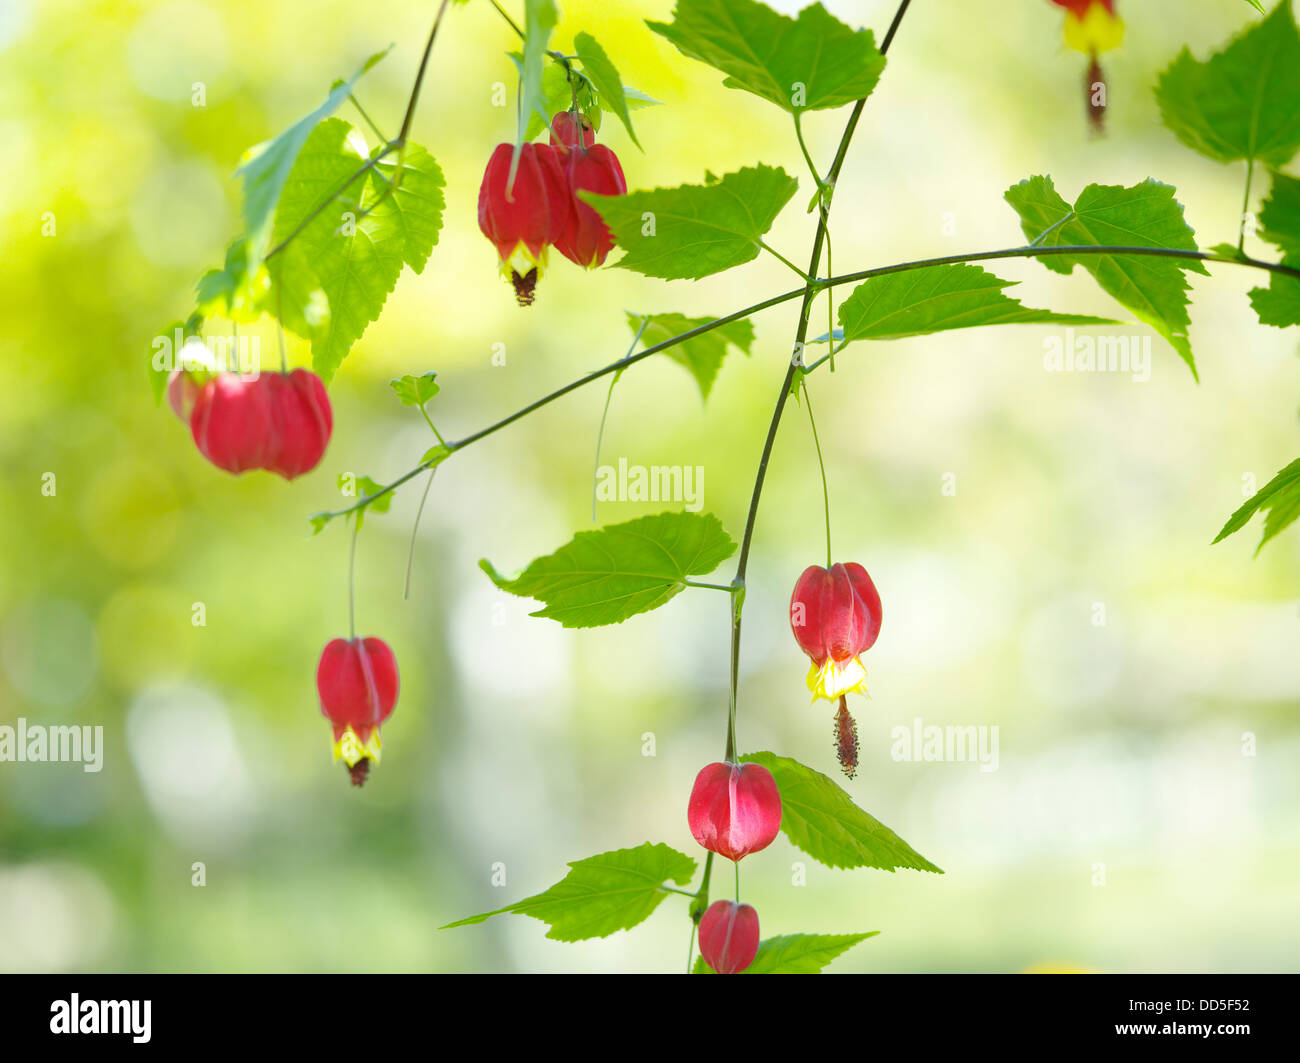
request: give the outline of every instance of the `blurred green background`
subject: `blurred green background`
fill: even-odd
[[[460,437],[626,350],[625,310],[723,314],[792,284],[785,267],[767,258],[700,283],[662,282],[611,268],[588,275],[557,256],[532,309],[518,310],[474,215],[478,183],[492,145],[513,138],[513,109],[492,106],[494,82],[514,86],[510,35],[486,0],[450,12],[412,131],[447,173],[446,227],[423,276],[407,273],[332,385],[337,430],[321,468],[291,485],[260,472],[233,479],[205,462],[145,379],[152,337],[191,308],[193,284],[239,232],[238,156],[316,106],[332,81],[393,40],[397,46],[358,91],[369,113],[395,130],[435,3],[4,0],[0,12],[0,359],[0,722],[103,725],[105,766],[0,763],[0,969],[24,971],[679,970],[689,926],[676,897],[634,931],[574,946],[546,940],[544,924],[517,916],[443,933],[439,925],[546,888],[576,859],[652,839],[698,856],[684,810],[695,771],[722,754],[727,701],[727,600],[700,590],[615,628],[567,632],[496,591],[475,565],[483,555],[510,571],[591,525],[591,473],[604,384],[586,389],[457,456],[439,471],[417,539],[411,600],[401,590],[419,483],[366,523],[358,551],[358,627],[393,644],[404,683],[380,765],[360,792],[332,761],[312,679],[321,646],[347,629],[347,533],[340,523],[310,538],[307,515],[341,504],[335,481],[345,471],[391,480],[433,441],[417,414],[396,404],[386,380],[435,368],[444,389],[430,409],[444,434]],[[830,473],[837,558],[865,563],[883,595],[885,627],[869,658],[873,699],[857,703],[863,765],[849,792],[948,874],[831,872],[779,841],[742,865],[744,891],[769,934],[881,929],[834,970],[1281,970],[1298,966],[1300,533],[1288,532],[1253,560],[1259,524],[1211,549],[1226,515],[1297,453],[1297,335],[1259,326],[1244,295],[1260,278],[1227,266],[1191,280],[1200,386],[1158,338],[1151,379],[1044,372],[1044,327],[1002,328],[852,348],[811,381]],[[1160,126],[1150,86],[1185,42],[1201,57],[1256,16],[1242,0],[1121,2],[1128,42],[1105,59],[1112,99],[1106,138],[1086,134],[1082,58],[1060,46],[1061,12],[1043,0],[916,0],[859,129],[834,201],[836,271],[1020,242],[1003,190],[1032,173],[1050,173],[1070,200],[1088,183],[1172,182],[1203,247],[1234,238],[1244,172],[1193,155]],[[569,2],[556,41],[594,32],[630,84],[665,103],[635,115],[644,153],[611,121],[602,131],[635,187],[683,183],[764,160],[800,175],[801,189],[768,241],[801,263],[812,238],[809,185],[787,118],[678,54],[643,26],[672,4]],[[837,777],[828,707],[810,707],[785,608],[795,577],[823,556],[820,485],[804,412],[792,407],[779,436],[757,529],[745,616],[739,732],[742,750],[775,749]],[[704,503],[737,539],[797,312],[790,303],[757,316],[753,356],[729,355],[707,407],[681,366],[656,358],[627,373],[615,392],[602,460],[704,466]],[[893,761],[891,728],[923,722],[999,727],[1000,767]],[[1028,305],[1122,317],[1090,280],[1012,261],[993,265]],[[894,1],[830,2],[839,18],[884,32]],[[818,161],[831,158],[845,116],[815,113],[804,123]],[[602,523],[663,507],[608,502]]]

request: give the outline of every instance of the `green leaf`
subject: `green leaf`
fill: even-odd
[[[940,869],[915,851],[892,831],[857,806],[843,789],[826,776],[792,759],[764,752],[743,756],[741,761],[757,763],[767,768],[775,778],[782,802],[782,830],[793,844],[820,862],[834,868],[871,867],[891,871],[902,868],[942,873]]]
[[[366,512],[372,510],[377,513],[386,513],[390,510],[394,492],[388,491],[380,495],[385,486],[369,476],[344,473],[338,476],[338,485],[344,496],[359,501],[378,494],[374,500],[361,505],[353,511],[358,530],[362,527]],[[311,518],[313,526],[320,517],[325,516],[326,520],[315,529],[317,533],[328,523],[329,515],[319,514]]]
[[[678,0],[670,24],[648,20],[649,27],[672,42],[684,55],[707,63],[727,74],[724,85],[749,91],[792,113],[836,107],[870,96],[886,64],[869,30],[854,30],[837,20],[818,3],[803,9],[794,20],[755,0]]]
[[[303,337],[314,340],[326,335],[329,325],[329,299],[321,285],[305,247],[296,241],[287,245],[265,264],[271,286],[261,295],[257,305],[260,310],[270,313],[287,329]]]
[[[778,168],[761,165],[712,179],[709,183],[631,192],[621,196],[601,196],[582,191],[579,196],[592,205],[615,234],[619,246],[626,252],[617,266],[664,279],[698,279],[753,260],[760,253],[760,240],[797,189],[797,181]]]
[[[449,923],[443,929],[479,924],[497,914],[512,913],[530,916],[548,924],[547,938],[570,942],[605,936],[636,926],[650,916],[668,894],[661,887],[667,880],[684,887],[694,876],[697,861],[664,844],[646,843],[638,847],[616,850],[571,863],[567,876],[544,892],[499,909]]]
[[[1275,244],[1287,252],[1300,252],[1300,180],[1275,171],[1272,177],[1272,186],[1270,195],[1263,205],[1258,220],[1261,227],[1259,234],[1263,239]]]
[[[1249,292],[1249,299],[1262,324],[1282,328],[1300,325],[1300,279],[1284,274],[1272,273],[1268,288],[1256,287]],[[1293,253],[1284,258],[1283,264],[1300,269],[1300,253]]]
[[[1072,325],[1115,324],[1107,319],[1027,308],[1001,291],[1017,282],[1005,281],[972,264],[955,264],[934,266],[871,278],[856,287],[839,309],[838,317],[848,341],[867,339],[882,340],[985,325],[1055,322]]]
[[[580,533],[553,554],[535,559],[517,579],[502,577],[486,559],[479,564],[501,590],[542,601],[546,606],[530,615],[555,619],[566,627],[589,627],[620,623],[634,615],[662,606],[684,588],[686,578],[707,574],[735,552],[736,545],[714,515],[688,512],[666,512]]]
[[[421,273],[439,237],[445,203],[443,192],[445,178],[436,161],[422,146],[408,141],[399,176],[396,158],[390,156],[376,162],[376,175],[372,179],[374,239],[401,244],[403,261],[417,274]],[[397,189],[389,191],[383,182],[397,181]]]
[[[1192,149],[1222,162],[1254,158],[1276,168],[1289,161],[1300,147],[1300,43],[1289,0],[1282,0],[1271,14],[1231,42],[1226,49],[1202,63],[1195,60],[1186,47],[1159,79],[1156,93],[1165,125]]]
[[[662,101],[656,99],[634,88],[624,85],[622,90],[625,103],[630,111],[640,110],[649,107],[662,105]]]
[[[1266,511],[1264,532],[1256,551],[1256,556],[1267,542],[1300,517],[1300,458],[1284,468],[1267,484],[1248,500],[1232,515],[1213,541],[1217,543],[1244,527],[1257,512]]]
[[[1187,224],[1172,187],[1149,179],[1131,187],[1090,185],[1084,189],[1073,208],[1058,194],[1050,177],[1036,176],[1011,187],[1005,197],[1021,218],[1023,230],[1030,242],[1045,246],[1142,246],[1197,251],[1193,230]],[[1147,256],[1094,254],[1076,257],[1050,256],[1039,259],[1046,268],[1067,275],[1079,264],[1096,279],[1100,286],[1142,322],[1153,328],[1170,343],[1196,376],[1195,364],[1187,331],[1189,324],[1186,271],[1207,273],[1200,261]]]
[[[544,126],[551,118],[546,109],[546,94],[543,85],[543,74],[550,37],[559,20],[559,12],[554,0],[525,0],[524,39],[523,51],[518,63],[520,76],[520,92],[516,149],[512,161],[510,181],[512,185],[518,162],[519,148],[529,137],[530,123],[534,115],[539,115]]]
[[[390,380],[390,385],[403,405],[421,407],[440,392],[440,388],[436,381],[436,371],[429,371],[418,376],[408,375]]]
[[[762,940],[753,962],[741,974],[817,974],[838,956],[862,941],[878,935],[879,930],[865,933],[840,935],[808,934],[783,935]],[[701,955],[696,962],[693,973],[714,973]]]
[[[1261,0],[1247,0],[1245,1],[1262,14],[1264,14],[1265,10],[1262,4]]]
[[[621,79],[617,70],[595,38],[588,33],[580,32],[575,36],[574,49],[583,67],[583,71],[597,91],[601,105],[619,118],[634,143],[640,148],[640,144],[633,129]]]
[[[244,181],[244,202],[243,211],[251,261],[259,264],[268,247],[273,221],[282,193],[301,150],[319,123],[330,115],[347,100],[356,82],[386,55],[386,51],[372,55],[348,80],[336,83],[326,99],[318,108],[272,139],[250,149],[236,172]]]
[[[439,443],[430,448],[421,458],[421,464],[431,469],[435,468],[453,453],[454,449],[443,443]]]
[[[327,323],[311,333],[314,369],[327,383],[367,326],[379,315],[405,263],[418,271],[423,266],[439,232],[443,206],[441,170],[419,145],[408,144],[401,182],[395,192],[388,181],[372,170],[353,177],[369,157],[363,135],[342,119],[325,119],[306,141],[283,193],[275,230],[279,241],[297,231],[295,241],[310,262],[314,278],[327,297],[330,312]],[[298,230],[319,205],[328,200],[328,205]]]
[[[742,318],[677,344],[663,352],[689,370],[698,382],[703,398],[707,400],[729,346],[733,346],[749,355],[754,338],[753,323]],[[716,320],[711,317],[689,317],[675,313],[640,315],[628,312],[627,319],[634,333],[646,322],[641,341],[645,347],[653,346]]]

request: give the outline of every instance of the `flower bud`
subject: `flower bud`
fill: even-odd
[[[836,564],[829,569],[814,565],[805,570],[796,584],[791,601],[791,626],[796,640],[812,661],[806,684],[815,697],[833,701],[850,692],[865,693],[866,670],[858,656],[874,644],[881,628],[882,614],[879,595],[866,570],[858,563]]]
[[[521,147],[513,187],[507,190],[514,147],[509,144],[498,144],[489,160],[480,189],[478,207],[480,228],[497,249],[501,272],[513,283],[519,305],[524,306],[532,304],[536,284],[545,270],[548,248],[569,223],[573,208],[559,153],[548,145],[526,143]]]
[[[322,714],[332,723],[334,760],[344,760],[349,769],[354,786],[362,786],[367,776],[371,760],[378,762],[381,756],[380,725],[391,716],[399,691],[398,669],[391,649],[380,638],[369,637],[349,639],[337,638],[327,644],[318,663],[317,682]]]
[[[767,847],[779,832],[782,813],[781,799],[774,778],[766,768],[757,764],[733,764],[717,762],[707,766],[697,775],[688,805],[688,821],[692,834],[702,847],[734,861]]]
[[[555,246],[566,258],[585,268],[594,268],[602,265],[615,242],[613,235],[595,209],[575,195],[580,190],[606,195],[620,195],[626,193],[627,185],[619,162],[614,152],[604,145],[595,145],[587,149],[575,149],[568,151],[564,161],[565,173],[572,199],[572,212],[568,223],[555,241]]]
[[[759,919],[753,906],[720,899],[706,910],[699,924],[700,953],[713,971],[720,974],[733,974],[742,972],[753,963],[760,943]]]
[[[552,147],[565,152],[578,144],[580,127],[582,132],[582,145],[584,149],[591,148],[595,142],[595,131],[589,119],[584,115],[579,115],[577,121],[571,111],[562,111],[553,118],[550,129],[550,143]]]

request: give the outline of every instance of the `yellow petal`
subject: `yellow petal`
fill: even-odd
[[[350,769],[362,759],[369,758],[378,763],[381,758],[381,744],[378,727],[373,730],[369,741],[363,744],[354,729],[349,725],[337,741],[333,743],[334,760],[343,759]]]
[[[807,678],[807,686],[813,694],[813,700],[822,699],[835,702],[844,694],[857,693],[867,696],[866,682],[867,676],[866,669],[857,656],[839,665],[830,658],[820,667],[813,662]]]
[[[1071,12],[1067,12],[1064,33],[1067,46],[1086,54],[1094,54],[1118,48],[1124,39],[1125,25],[1120,17],[1109,12],[1101,2],[1093,2],[1082,18]]]

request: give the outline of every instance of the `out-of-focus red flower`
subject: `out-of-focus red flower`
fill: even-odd
[[[580,190],[605,195],[621,195],[627,192],[626,181],[617,156],[608,146],[595,144],[589,148],[574,147],[568,150],[564,162],[566,179],[572,195],[572,211],[569,221],[555,242],[555,247],[567,258],[583,268],[595,268],[602,265],[615,243],[614,236],[595,209],[576,195]]]
[[[371,761],[379,762],[381,755],[380,727],[392,714],[399,692],[399,675],[394,655],[386,642],[374,637],[348,639],[336,638],[327,644],[318,663],[317,684],[322,714],[332,723],[335,760],[342,759],[348,767],[354,784],[360,787],[366,779]]]

